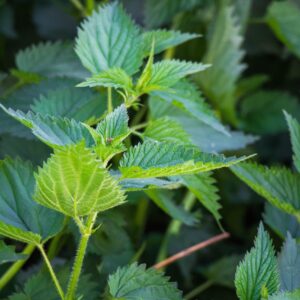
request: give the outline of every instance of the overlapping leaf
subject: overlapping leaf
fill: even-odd
[[[300,296],[300,290],[296,290],[296,291],[284,293],[282,293],[270,296],[268,299],[269,300],[298,300]]]
[[[168,277],[163,276],[163,273],[159,272],[154,269],[147,269],[146,271],[145,265],[132,264],[132,265],[121,268],[118,269],[114,274],[109,276],[108,284],[109,288],[109,292],[114,299],[135,300],[143,299],[146,300],[160,299],[169,300],[182,300],[181,292],[177,288],[175,284],[170,282]]]
[[[33,170],[31,165],[20,160],[13,160],[8,158],[0,162],[0,208],[0,234],[24,242],[37,244],[56,234],[61,229],[63,220],[63,216],[40,205],[34,202],[32,198],[34,190],[35,180],[34,182]]]
[[[130,18],[124,11],[121,5],[116,2],[114,2],[105,6],[101,7],[82,23],[81,27],[78,32],[78,36],[76,40],[76,52],[82,63],[91,73],[95,74],[116,67],[122,68],[126,72],[131,75],[137,72],[142,62],[142,43],[140,31]]]
[[[232,165],[246,159],[246,157],[237,158],[233,157],[225,158],[224,156],[200,152],[196,147],[169,143],[158,143],[147,141],[129,149],[120,162],[120,168],[123,178],[141,178],[158,177],[171,176],[204,172]]]
[[[235,279],[235,283],[237,290],[237,294],[240,300],[261,300],[261,291],[263,288],[267,289],[268,293],[272,294],[278,291],[279,287],[279,277],[274,249],[270,238],[268,234],[264,229],[263,225],[260,224],[254,247],[246,255],[244,259],[237,268]]]
[[[96,154],[85,148],[83,143],[75,145],[67,146],[63,148],[55,150],[53,154],[38,172],[35,176],[37,183],[34,198],[38,203],[63,213],[72,217],[82,216],[106,210],[123,203],[125,198],[115,179],[111,177],[107,171],[97,159]]]
[[[12,262],[24,259],[28,258],[27,257],[27,255],[20,253],[16,253],[15,248],[14,246],[9,246],[4,243],[5,242],[0,240],[0,265],[5,263]]]

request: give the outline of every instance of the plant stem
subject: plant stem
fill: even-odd
[[[2,276],[0,279],[0,290],[2,290],[7,284],[18,272],[23,266],[28,259],[29,258],[24,258],[26,259],[19,260],[13,264],[12,265]],[[32,244],[28,244],[22,252],[22,254],[28,255],[28,257],[32,254],[36,247],[36,246]]]
[[[173,219],[170,223],[166,232],[161,246],[156,261],[159,262],[163,260],[167,257],[167,250],[169,241],[172,235],[178,234],[182,223],[181,221]],[[183,201],[183,206],[186,211],[190,211],[193,206],[195,202],[195,198],[194,194],[189,191],[188,191]]]
[[[107,92],[108,92],[107,103],[107,107],[108,113],[111,113],[113,110],[112,95],[112,88],[110,87],[108,87]]]
[[[196,288],[187,294],[184,298],[186,300],[190,300],[197,296],[204,291],[209,288],[213,285],[213,281],[207,280],[209,281],[207,281],[200,285]]]
[[[85,231],[81,233],[81,239],[78,248],[76,257],[74,262],[72,274],[71,274],[68,286],[67,294],[65,299],[68,300],[74,300],[75,295],[78,282],[81,272],[84,258],[88,242],[91,235],[92,234],[93,226],[95,222],[97,216],[96,212],[95,214],[91,214],[88,218],[86,224]]]
[[[92,12],[93,12],[94,8],[95,5],[94,0],[86,0],[86,11],[89,16]]]
[[[64,293],[60,284],[54,271],[50,262],[44,249],[42,245],[39,245],[38,247],[42,255],[47,266],[48,270],[56,288],[59,295],[62,300],[66,299],[65,298]]]

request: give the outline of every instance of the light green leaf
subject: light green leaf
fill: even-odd
[[[197,78],[206,96],[219,108],[226,118],[232,121],[235,121],[235,105],[236,99],[234,93],[235,93],[237,81],[245,67],[241,62],[244,55],[244,53],[241,49],[242,38],[240,35],[240,29],[234,16],[233,16],[233,7],[224,6],[219,9],[213,29],[212,34],[209,38],[208,45],[208,49],[202,62],[212,64],[212,67],[201,74],[198,75]]]
[[[210,173],[201,173],[203,174],[186,175],[181,177],[185,186],[192,192],[203,205],[207,209],[211,212],[219,225],[221,224],[219,222],[221,218],[219,211],[222,208],[219,202],[220,198],[218,194],[218,189],[215,185],[215,180]]]
[[[264,229],[263,225],[260,224],[254,247],[246,255],[244,259],[237,268],[235,279],[235,285],[237,289],[237,294],[240,300],[261,300],[261,292],[262,288],[267,289],[269,295],[278,291],[279,287],[279,277],[274,249],[268,233]]]
[[[87,77],[87,72],[84,70],[74,52],[72,43],[59,41],[53,43],[49,42],[45,43],[40,43],[27,48],[19,52],[16,57],[16,65],[20,70],[32,73],[36,73],[46,77],[50,77],[63,76],[74,78],[79,78],[81,79]]]
[[[293,96],[288,93],[280,91],[258,91],[243,99],[241,106],[241,113],[242,125],[245,130],[257,134],[275,134],[286,130],[286,124],[282,113],[283,109],[287,110],[290,113],[300,111],[300,106],[296,97]],[[300,113],[298,113],[299,118],[300,117]]]
[[[231,167],[233,172],[256,192],[267,200],[273,205],[286,212],[287,213],[292,214],[299,218],[300,214],[300,174],[293,174],[289,169],[273,167],[269,168],[252,163],[243,163],[239,165]]]
[[[206,69],[211,65],[205,65],[205,64],[189,62],[176,60],[164,60],[153,64],[153,66],[148,69],[149,74],[142,74],[140,79],[142,83],[140,86],[138,82],[137,88],[140,93],[149,93],[153,91],[162,90],[167,90],[174,85],[181,79],[188,75],[196,73]],[[146,80],[142,80],[143,76],[147,78]]]
[[[151,98],[153,102],[158,102],[158,98],[171,104],[172,104],[187,113],[216,130],[221,132],[229,136],[228,130],[223,126],[213,110],[211,108],[205,101],[202,96],[201,93],[193,82],[185,79],[182,79],[173,87],[171,92],[167,91],[156,91],[151,93],[152,97]],[[158,103],[155,105],[160,106]]]
[[[36,99],[33,105],[31,105],[31,109],[34,113],[38,113],[43,116],[47,116],[46,115],[58,117],[58,116],[65,117],[69,119],[73,119],[77,121],[87,122],[99,119],[104,112],[106,108],[106,100],[103,96],[103,94],[95,93],[88,89],[80,89],[73,87],[64,87],[66,88],[59,89],[52,91],[47,92]]]
[[[5,242],[0,240],[0,265],[5,263],[19,261],[17,260],[22,260],[27,258],[27,255],[20,253],[16,253],[15,248],[15,246],[9,246],[4,243]]]
[[[190,144],[190,137],[178,122],[167,117],[162,118],[158,119],[149,122],[147,127],[143,134],[145,138],[160,142],[170,142],[182,144]]]
[[[123,203],[125,199],[124,194],[118,186],[116,180],[110,176],[97,159],[96,154],[85,148],[83,143],[75,145],[67,146],[63,148],[55,150],[53,155],[44,163],[43,167],[38,169],[38,173],[34,175],[37,183],[34,198],[37,202],[45,206],[63,213],[64,214],[75,218],[97,212],[106,210]]]
[[[173,201],[171,192],[169,191],[160,191],[152,189],[153,190],[150,190],[145,192],[154,203],[166,213],[173,218],[189,226],[192,226],[196,224],[197,220],[192,214],[186,211],[181,207],[176,205]]]
[[[107,115],[105,119],[98,124],[96,128],[96,132],[101,136],[101,140],[103,145],[117,145],[121,143],[130,133],[129,129],[128,124],[129,119],[126,107],[123,103],[122,105],[117,108],[111,113]]]
[[[42,240],[46,240],[57,233],[61,229],[63,221],[63,216],[40,205],[34,202],[32,198],[35,183],[33,173],[33,169],[31,165],[20,160],[14,160],[7,158],[0,162],[0,234],[26,243],[30,243],[39,244]]]
[[[108,281],[109,291],[113,299],[132,300],[141,300],[139,299],[148,300],[160,299],[169,300],[182,300],[181,292],[177,289],[176,284],[170,282],[168,277],[163,276],[163,273],[151,268],[146,270],[145,265],[138,265],[135,263],[131,265],[119,269],[112,275],[110,275]]]
[[[144,51],[143,49],[144,56],[149,56],[151,51],[152,45],[153,41],[154,43],[154,53],[156,54],[161,52],[171,47],[174,47],[183,43],[190,40],[200,37],[200,35],[192,33],[183,33],[179,31],[169,30],[159,29],[161,30],[156,30],[144,32],[142,36],[143,40],[143,45]]]
[[[123,157],[120,162],[120,168],[123,178],[140,178],[159,177],[198,173],[229,166],[237,163],[246,159],[246,157],[237,158],[233,157],[225,158],[224,156],[200,152],[197,148],[193,146],[181,145],[169,143],[162,143],[147,141],[129,149],[127,153]]]
[[[293,158],[294,162],[295,165],[299,173],[300,171],[300,126],[299,122],[287,113],[285,112],[286,121],[287,121],[290,133],[292,146],[294,154]]]
[[[284,1],[282,2],[272,2],[269,7],[266,17],[266,21],[278,39],[292,52],[297,56],[300,57],[300,11],[298,7],[292,3],[288,1]]]
[[[97,74],[95,74],[91,77],[86,79],[87,80],[83,82],[76,86],[81,87],[93,87],[97,86],[112,87],[117,89],[120,88],[124,89],[126,91],[132,91],[133,87],[133,85],[132,78],[122,69],[118,67],[117,67],[106,70],[105,70]]]
[[[293,291],[300,288],[300,245],[297,244],[296,240],[293,239],[289,233],[288,233],[284,244],[278,258],[278,262],[280,277],[280,286],[282,291]]]
[[[55,148],[70,144],[74,144],[84,140],[87,146],[90,146],[94,144],[94,141],[89,131],[84,125],[73,120],[66,119],[47,116],[41,116],[38,114],[34,115],[31,111],[26,114],[20,111],[15,111],[10,108],[6,109],[3,105],[0,104],[0,107],[8,114],[20,122],[27,127],[31,129],[33,134],[43,142],[51,147]]]
[[[300,297],[300,290],[295,290],[297,291],[294,291],[290,293],[282,293],[270,296],[268,299],[269,300],[298,300]]]
[[[102,6],[83,22],[78,32],[75,50],[82,63],[91,73],[95,74],[115,67],[123,69],[129,75],[136,73],[142,63],[142,41],[140,31],[129,16],[125,12],[122,6],[116,2]]]

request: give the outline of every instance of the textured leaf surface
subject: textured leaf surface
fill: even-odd
[[[290,293],[282,293],[275,295],[273,295],[268,298],[268,300],[298,300],[300,296],[300,290],[295,291]]]
[[[299,174],[293,174],[290,170],[283,168],[277,168],[275,167],[269,168],[252,163],[243,163],[238,166],[234,166],[231,168],[233,172],[256,192],[267,200],[273,205],[288,213],[299,216],[300,208],[300,178]]]
[[[28,163],[23,162],[20,160],[12,160],[8,158],[0,162],[0,220],[0,234],[27,243],[39,243],[42,239],[44,240],[56,234],[61,228],[63,220],[62,215],[41,206],[33,201],[32,197],[33,195],[35,182],[34,179],[32,166]]]
[[[148,300],[160,299],[169,300],[182,300],[181,292],[177,289],[175,284],[170,282],[168,277],[163,276],[163,273],[159,272],[154,269],[145,269],[145,265],[132,264],[132,265],[121,268],[118,269],[114,274],[109,276],[108,284],[109,286],[109,291],[112,297],[116,299],[133,300],[141,300],[139,299]]]
[[[26,114],[20,111],[15,111],[12,109],[7,109],[0,104],[0,106],[4,111],[27,127],[31,129],[33,134],[43,142],[53,148],[62,146],[70,144],[74,144],[84,140],[87,146],[94,145],[93,139],[88,130],[84,125],[73,120],[66,119],[47,116],[41,116],[38,114],[34,115],[31,111]]]
[[[300,57],[300,11],[298,7],[292,3],[287,1],[282,2],[274,2],[269,6],[266,18],[268,24],[274,33],[281,42],[292,52],[297,56]]]
[[[228,130],[224,127],[218,119],[213,111],[210,107],[204,100],[200,92],[194,83],[185,79],[183,79],[174,86],[172,88],[172,92],[164,91],[159,91],[151,93],[154,97],[151,97],[153,102],[158,102],[158,98],[169,103],[174,105],[178,107],[182,110],[190,114],[197,119],[218,131],[228,135]]]
[[[5,263],[12,262],[24,259],[28,256],[23,254],[19,253],[16,253],[15,248],[14,246],[9,246],[4,243],[4,241],[0,241],[0,265]]]
[[[154,53],[156,54],[161,52],[171,47],[174,47],[187,41],[200,37],[198,34],[190,33],[183,33],[179,31],[167,30],[152,30],[154,31],[150,31],[144,32],[142,36],[143,40],[143,45],[144,51],[143,49],[144,56],[146,56],[150,55],[153,41],[154,43]]]
[[[142,62],[142,42],[140,32],[129,16],[124,11],[121,5],[116,2],[114,2],[100,8],[96,11],[87,19],[83,22],[78,32],[78,36],[76,40],[76,52],[84,66],[93,74],[116,67],[121,68],[131,75],[137,72]]]
[[[288,233],[284,244],[278,258],[278,262],[280,277],[280,286],[282,291],[293,291],[300,288],[300,245],[297,244],[296,240],[293,239],[289,233]]]
[[[169,191],[164,191],[150,190],[152,191],[147,191],[146,193],[155,204],[162,209],[162,210],[173,218],[180,221],[185,224],[189,226],[195,225],[197,221],[197,219],[190,213],[184,210],[182,207],[178,206],[173,202],[172,195]]]
[[[254,247],[246,255],[244,259],[237,268],[235,279],[235,283],[237,290],[237,294],[240,300],[261,300],[261,288],[267,288],[269,294],[272,294],[278,291],[279,285],[279,277],[274,249],[270,238],[268,234],[264,229],[262,224],[260,224]]]
[[[237,158],[233,157],[225,158],[224,156],[200,152],[196,147],[169,143],[157,143],[148,141],[138,145],[129,149],[120,162],[120,169],[124,178],[140,178],[159,177],[189,174],[204,172],[232,165],[246,159],[246,157]]]
[[[36,113],[38,113],[43,116],[48,115],[58,117],[58,116],[65,117],[69,119],[73,119],[77,121],[86,122],[90,120],[97,120],[104,112],[106,108],[106,100],[103,94],[97,94],[88,89],[81,89],[73,87],[68,87],[60,89],[54,90],[42,95],[36,99],[33,105],[31,105],[31,110]]]
[[[299,122],[287,113],[285,111],[285,116],[288,124],[290,133],[292,146],[294,154],[293,159],[294,159],[294,163],[299,173],[300,171],[300,126]]]
[[[170,142],[184,144],[190,144],[190,138],[188,134],[187,134],[179,123],[167,117],[165,117],[153,121],[149,123],[146,129],[143,134],[144,137],[160,142]]]
[[[74,145],[55,150],[53,154],[38,172],[35,176],[37,183],[34,198],[38,203],[73,217],[83,216],[88,214],[106,210],[123,203],[126,198],[117,183],[102,166],[102,165],[97,159],[96,154],[85,148],[83,143]]]
[[[236,83],[245,66],[241,62],[244,55],[243,51],[240,49],[242,41],[239,31],[240,29],[233,14],[233,8],[224,6],[220,9],[215,22],[212,35],[208,43],[208,49],[202,62],[214,65],[210,69],[206,70],[203,74],[199,74],[197,77],[202,87],[205,94],[227,117],[231,118],[234,113],[234,109],[235,99],[234,94],[236,87]]]
[[[286,130],[286,124],[282,112],[284,109],[290,113],[296,112],[300,111],[300,106],[296,97],[293,96],[288,93],[280,91],[260,91],[255,93],[254,93],[244,99],[243,100],[241,106],[241,116],[242,120],[243,128],[248,131],[255,134],[275,134]],[[298,115],[300,118],[300,113]]]
[[[33,73],[37,73],[44,76],[49,77],[64,76],[74,78],[82,78],[86,77],[87,73],[81,65],[79,60],[76,56],[71,43],[57,41],[59,42],[52,43],[50,42],[34,45],[19,52],[16,57],[16,65],[20,70]]]
[[[197,198],[205,208],[211,212],[218,223],[220,222],[221,216],[219,212],[221,206],[219,202],[220,198],[218,194],[218,189],[215,185],[216,181],[211,175],[210,173],[204,173],[202,174],[198,174],[188,175],[182,176],[183,183]]]

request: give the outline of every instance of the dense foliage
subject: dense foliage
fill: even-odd
[[[197,299],[284,300],[300,299],[300,123],[299,85],[300,31],[300,3],[296,0],[270,1],[240,0],[150,0],[98,1],[94,0],[46,1],[15,0],[0,2],[0,297],[9,300],[72,300],[76,299],[163,300]]]

